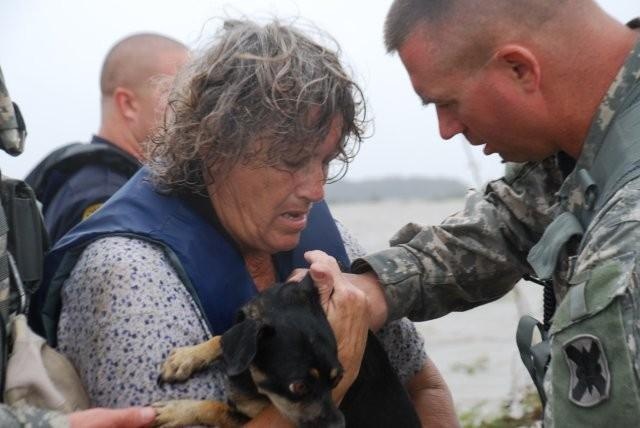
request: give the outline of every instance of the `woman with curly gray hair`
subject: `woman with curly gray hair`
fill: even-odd
[[[243,21],[227,21],[218,39],[178,77],[176,87],[171,97],[169,124],[160,130],[149,147],[149,168],[156,184],[169,191],[189,190],[207,194],[207,186],[223,177],[238,163],[278,167],[292,172],[307,164],[331,130],[335,128],[337,143],[324,164],[331,160],[347,164],[356,152],[362,137],[364,121],[364,105],[359,88],[344,71],[335,52],[323,47],[293,28],[276,24],[260,27],[255,23]],[[329,177],[323,176],[321,183]]]
[[[230,328],[235,312],[256,293],[287,277],[295,267],[324,266],[326,255],[308,250],[322,250],[345,266],[362,252],[331,214],[323,200],[326,181],[338,177],[355,154],[362,138],[364,109],[360,89],[341,67],[337,52],[324,47],[293,27],[276,22],[261,26],[251,21],[227,21],[210,45],[179,74],[169,100],[165,123],[149,144],[146,166],[91,217],[57,243],[47,262],[53,275],[49,295],[59,295],[61,305],[49,312],[51,340],[57,338],[60,350],[74,360],[94,405],[119,407],[177,398],[226,400],[224,371],[217,365],[182,384],[157,386],[158,368],[173,347],[197,344]],[[425,380],[434,373],[413,324],[404,319],[388,326],[378,334],[398,375],[415,400],[419,413],[424,416],[429,400]],[[358,372],[367,328],[366,296],[352,288],[343,302],[332,309],[341,315],[332,323],[345,373],[333,396],[339,401],[346,393]],[[283,419],[273,408],[253,420],[259,423]],[[337,163],[343,167],[333,174],[328,165]]]

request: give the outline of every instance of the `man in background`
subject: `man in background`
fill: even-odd
[[[89,144],[74,143],[56,150],[49,155],[27,176],[26,180],[34,189],[42,205],[46,228],[53,243],[79,222],[93,213],[139,169],[142,153],[141,144],[149,137],[162,117],[166,104],[165,97],[169,82],[188,57],[188,49],[180,42],[160,34],[142,33],[127,37],[113,46],[105,58],[100,77],[101,103],[101,122],[99,130]]]

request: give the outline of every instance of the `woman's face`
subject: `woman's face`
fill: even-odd
[[[341,135],[342,121],[336,117],[326,138],[317,148],[311,160],[303,166],[295,169],[284,167],[245,165],[237,164],[224,179],[208,186],[210,198],[221,223],[240,247],[243,254],[258,253],[267,253],[272,254],[293,249],[298,244],[301,232],[306,227],[309,212],[313,203],[324,199],[324,186],[328,165],[337,153]]]

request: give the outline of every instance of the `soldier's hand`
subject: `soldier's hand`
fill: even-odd
[[[80,411],[69,414],[70,428],[136,428],[150,426],[155,418],[155,409],[148,407],[132,407],[123,409],[108,409],[98,408]]]

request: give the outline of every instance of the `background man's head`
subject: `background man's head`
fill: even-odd
[[[113,46],[104,60],[100,80],[102,115],[102,121],[99,135],[109,140],[135,156],[140,157],[139,144],[146,139],[153,130],[164,112],[169,81],[186,61],[188,56],[188,50],[185,45],[171,38],[157,34],[142,33],[127,37]]]
[[[485,154],[497,152],[507,161],[539,160],[562,149],[575,156],[579,152],[595,110],[629,51],[629,30],[605,14],[593,0],[395,0],[388,14],[385,27],[385,42],[389,52],[398,51],[417,93],[426,104],[435,103],[442,137],[446,139],[462,133],[473,145],[485,145]]]

